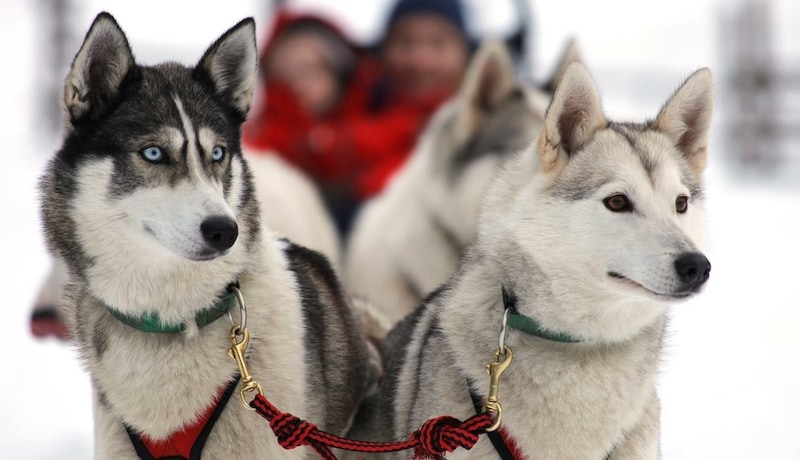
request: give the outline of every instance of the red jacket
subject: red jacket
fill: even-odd
[[[332,193],[350,201],[359,202],[381,191],[390,177],[403,163],[415,144],[418,135],[428,118],[445,97],[408,103],[393,97],[390,92],[380,90],[386,87],[377,61],[362,55],[348,82],[338,106],[323,118],[314,118],[302,108],[290,90],[277,82],[267,81],[262,92],[264,99],[260,111],[244,126],[243,141],[248,148],[260,150],[272,150],[305,172],[320,185],[324,194]],[[277,36],[290,25],[300,21],[313,21],[328,27],[345,41],[344,35],[334,26],[319,17],[306,15],[298,16],[281,13],[264,50],[265,55]]]

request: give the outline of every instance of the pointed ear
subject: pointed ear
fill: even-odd
[[[249,110],[256,81],[257,49],[256,51],[255,23],[252,18],[246,18],[227,31],[214,43],[210,46],[201,59],[196,68],[202,79],[208,79],[217,95],[240,115],[244,121]]]
[[[543,172],[556,174],[576,152],[590,140],[596,131],[608,125],[602,110],[599,94],[593,81],[585,67],[580,62],[574,62],[568,66],[556,90],[545,117],[545,123],[537,144]]]
[[[468,67],[464,81],[460,89],[460,96],[466,103],[461,116],[467,132],[472,132],[477,127],[484,116],[497,108],[515,89],[515,73],[512,61],[506,46],[499,42],[485,42],[475,54]]]
[[[111,14],[103,12],[98,15],[90,28],[80,49],[75,57],[65,82],[64,99],[65,106],[73,122],[88,116],[96,116],[102,113],[117,96],[122,82],[129,71],[135,67],[135,62],[126,37]]]
[[[566,44],[557,65],[550,78],[544,85],[542,89],[547,92],[554,93],[557,87],[559,82],[563,77],[569,64],[573,62],[582,62],[582,56],[575,37],[571,37]]]
[[[704,67],[692,74],[666,103],[659,113],[654,124],[654,128],[666,134],[684,155],[697,173],[701,173],[706,166],[708,136],[713,108],[713,81],[711,71]]]

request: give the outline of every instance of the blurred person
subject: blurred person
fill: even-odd
[[[377,63],[360,58],[360,52],[347,39],[339,28],[322,16],[310,14],[296,14],[283,10],[278,13],[271,32],[263,46],[260,67],[262,79],[262,101],[243,129],[243,144],[250,150],[274,153],[309,176],[319,188],[329,210],[340,225],[354,201],[353,187],[357,173],[349,134],[342,132],[341,127],[345,120],[358,118],[366,111],[369,85],[378,77]]]
[[[378,47],[378,55],[383,66],[383,73],[370,90],[369,109],[370,119],[359,124],[361,135],[356,138],[356,148],[365,152],[378,152],[362,170],[358,192],[363,200],[378,194],[408,157],[428,119],[439,106],[455,94],[464,76],[473,46],[466,29],[463,5],[457,0],[398,0],[387,15],[384,35]]]
[[[311,116],[322,117],[334,109],[354,68],[355,56],[352,48],[341,32],[332,24],[322,18],[311,15],[299,15],[281,14],[276,24],[262,60],[262,69],[269,85],[285,85],[303,109]]]
[[[385,36],[381,51],[388,78],[398,96],[416,103],[437,103],[451,96],[459,86],[464,75],[470,52],[470,43],[466,32],[463,8],[457,0],[400,0],[394,6],[389,14]]]
[[[360,204],[381,191],[391,176],[404,162],[428,118],[438,106],[455,92],[463,78],[471,47],[466,31],[462,5],[456,0],[399,0],[387,15],[386,32],[377,49],[377,58],[353,46],[335,24],[320,16],[281,11],[262,51],[261,66],[263,80],[262,105],[245,127],[243,143],[250,149],[274,152],[310,176],[318,186],[341,233],[345,236]]]

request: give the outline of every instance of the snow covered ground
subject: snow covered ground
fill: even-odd
[[[698,299],[674,307],[669,349],[661,380],[663,448],[664,459],[800,459],[800,284],[796,285],[800,262],[800,177],[772,185],[752,180],[742,181],[728,173],[724,163],[725,151],[713,149],[708,185],[712,278],[707,291]],[[54,341],[35,341],[27,331],[30,306],[50,263],[43,245],[38,218],[37,178],[56,143],[56,136],[34,123],[36,90],[33,72],[41,70],[34,51],[36,14],[30,1],[7,0],[0,4],[0,48],[5,66],[0,74],[0,137],[7,145],[0,177],[3,216],[0,243],[0,267],[6,318],[0,323],[0,359],[4,370],[0,382],[0,457],[20,459],[86,459],[92,457],[91,399],[88,379],[69,347]],[[536,2],[542,66],[550,65],[564,36],[578,30],[590,67],[594,67],[610,115],[651,116],[683,76],[698,66],[713,64],[714,1],[664,2],[648,13],[639,1],[608,0],[601,11],[597,2]],[[155,45],[163,41],[190,53],[192,62],[212,39],[250,10],[255,2],[234,2],[223,12],[194,1],[193,18],[180,26],[187,32],[177,37],[167,18],[178,18],[181,8],[168,7],[149,24],[141,13],[156,4],[150,0],[136,12],[127,1],[110,8],[130,33],[135,51],[141,40],[156,54]],[[629,99],[625,79],[619,79],[618,69],[632,69],[641,64],[667,76],[650,82],[645,94]],[[87,25],[101,5],[78,19]],[[795,14],[791,0],[786,0],[788,15]],[[626,17],[606,11],[625,11]]]

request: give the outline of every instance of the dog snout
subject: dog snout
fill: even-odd
[[[704,284],[709,278],[711,267],[709,260],[702,253],[684,253],[675,260],[674,265],[680,279],[684,285],[687,291],[694,291]]]
[[[211,247],[221,252],[231,248],[235,242],[238,236],[238,227],[236,221],[226,216],[212,216],[204,220],[201,224],[200,229],[205,242]]]

